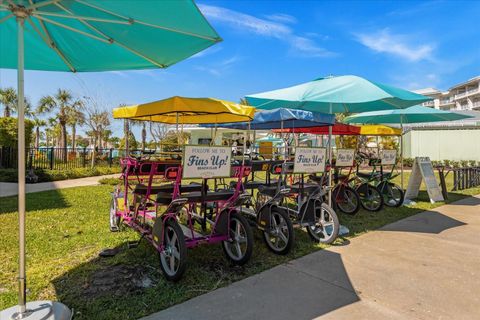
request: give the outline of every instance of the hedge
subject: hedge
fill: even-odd
[[[34,173],[38,176],[38,182],[43,182],[64,180],[104,175],[118,173],[121,171],[120,167],[95,167],[93,168],[82,168],[63,170],[34,169]],[[18,177],[16,169],[0,169],[0,182],[18,182]],[[28,175],[28,169],[27,172]]]
[[[0,117],[0,146],[11,147],[17,147],[18,141],[17,135],[18,129],[17,122],[17,118],[9,117]],[[34,126],[32,121],[25,119],[25,145],[29,146],[32,140],[33,134],[33,128]]]

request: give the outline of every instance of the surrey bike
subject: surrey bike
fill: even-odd
[[[284,255],[288,253],[294,244],[294,234],[293,225],[288,212],[281,204],[283,197],[291,190],[279,187],[271,197],[259,191],[265,186],[271,186],[276,188],[279,180],[271,180],[269,171],[272,165],[283,163],[283,160],[279,161],[251,160],[248,162],[251,167],[251,179],[246,175],[245,180],[241,186],[245,192],[249,191],[252,196],[252,201],[242,208],[241,212],[246,218],[250,220],[255,227],[262,232],[264,242],[271,251],[277,254]],[[265,180],[256,179],[256,172],[265,172]],[[236,187],[233,181],[229,186]]]
[[[339,229],[339,220],[334,210],[323,201],[328,192],[328,188],[324,187],[323,183],[305,183],[303,175],[300,175],[300,180],[287,186],[288,175],[292,176],[293,172],[293,163],[288,162],[272,166],[272,173],[279,175],[277,186],[260,186],[257,191],[263,196],[273,198],[278,197],[279,207],[288,212],[290,218],[295,225],[306,228],[307,232],[313,241],[328,244],[334,242],[338,235]]]
[[[249,196],[240,192],[240,187],[230,192],[209,192],[206,179],[202,184],[196,183],[182,184],[182,166],[178,160],[155,160],[130,157],[121,161],[123,171],[122,176],[123,186],[116,189],[112,196],[111,221],[112,232],[118,230],[121,223],[125,224],[137,231],[154,246],[158,252],[161,270],[167,279],[173,281],[179,280],[185,271],[187,259],[187,249],[202,244],[222,243],[225,254],[235,264],[245,264],[252,254],[253,246],[253,235],[247,221],[238,211],[242,204],[248,200]],[[216,203],[216,210],[210,215],[203,209],[208,202]],[[203,233],[194,228],[196,221],[201,224]],[[152,184],[160,180],[171,182],[166,184],[158,185]],[[198,205],[202,208],[196,214]],[[238,180],[240,184],[242,180],[240,176]],[[210,228],[207,232],[207,223]]]

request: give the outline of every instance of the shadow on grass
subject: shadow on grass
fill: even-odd
[[[256,285],[264,293],[252,295],[243,301],[253,304],[270,300],[270,306],[263,311],[272,310],[278,307],[279,296],[285,301],[284,310],[291,309],[306,319],[331,311],[359,300],[350,284],[346,296],[340,295],[335,298],[328,292],[339,289],[334,285],[320,284],[313,276],[296,271],[281,264],[321,249],[318,245],[313,244],[304,230],[296,230],[297,244],[292,253],[286,256],[278,256],[268,251],[262,241],[260,232],[255,232],[255,249],[251,260],[245,267],[232,266],[227,260],[220,245],[206,245],[188,250],[188,261],[187,270],[182,280],[177,283],[172,283],[165,280],[160,270],[158,255],[149,243],[143,240],[137,248],[127,249],[127,242],[113,248],[119,251],[117,255],[109,258],[97,257],[76,266],[52,281],[58,300],[75,309],[75,319],[136,319],[163,310],[197,296],[209,292],[276,266],[283,272],[269,272],[269,279],[261,279]],[[322,270],[324,258],[329,261],[328,265],[342,283],[350,283],[339,254],[328,252],[316,262],[318,270]],[[222,306],[228,305],[229,312],[243,312],[247,310],[255,311],[246,305],[234,303],[235,294],[230,293],[223,299],[215,299],[223,302]],[[193,319],[202,319],[198,312],[188,315]],[[218,311],[211,306],[201,312]],[[269,285],[279,286],[273,290],[268,289]],[[202,318],[216,318],[216,314]],[[306,289],[310,290],[307,296],[303,293]],[[252,318],[259,317],[252,313]],[[262,278],[264,274],[257,276]]]
[[[26,193],[26,211],[36,211],[52,209],[58,209],[70,207],[70,204],[66,200],[61,190],[52,190],[48,191],[45,191],[33,193]],[[6,197],[0,197],[0,214],[16,212],[18,211],[18,196],[10,196]]]

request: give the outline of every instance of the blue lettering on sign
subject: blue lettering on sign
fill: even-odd
[[[229,158],[228,155],[224,158],[220,159],[220,156],[217,155],[216,157],[215,155],[211,157],[211,160],[213,165],[218,166],[218,170],[219,169],[223,166],[227,164],[228,158]]]
[[[321,164],[323,161],[323,156],[313,155],[312,158],[314,163],[317,164]]]
[[[306,156],[300,155],[299,154],[298,161],[300,163],[308,163],[306,164],[310,163],[310,161],[311,159],[304,157]]]
[[[204,166],[209,164],[207,159],[201,159],[197,156],[193,155],[189,157],[188,161],[187,166],[193,166],[191,165],[200,166]]]

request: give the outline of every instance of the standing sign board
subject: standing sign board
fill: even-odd
[[[211,178],[230,177],[231,171],[231,147],[204,146],[200,146],[186,145],[183,160],[183,178]]]
[[[396,162],[396,154],[397,154],[396,150],[382,150],[381,155],[381,164],[384,165],[394,165]]]
[[[293,173],[315,173],[324,172],[325,170],[326,149],[324,148],[296,147],[295,153],[294,166]]]
[[[416,157],[414,163],[411,174],[409,180],[407,189],[405,195],[405,199],[415,199],[418,195],[422,180],[425,182],[426,187],[431,203],[434,203],[438,201],[444,201],[443,195],[441,190],[438,184],[434,173],[432,164],[429,157]]]
[[[354,160],[355,150],[353,149],[337,149],[337,155],[336,159],[335,166],[340,167],[349,167],[353,166]]]

